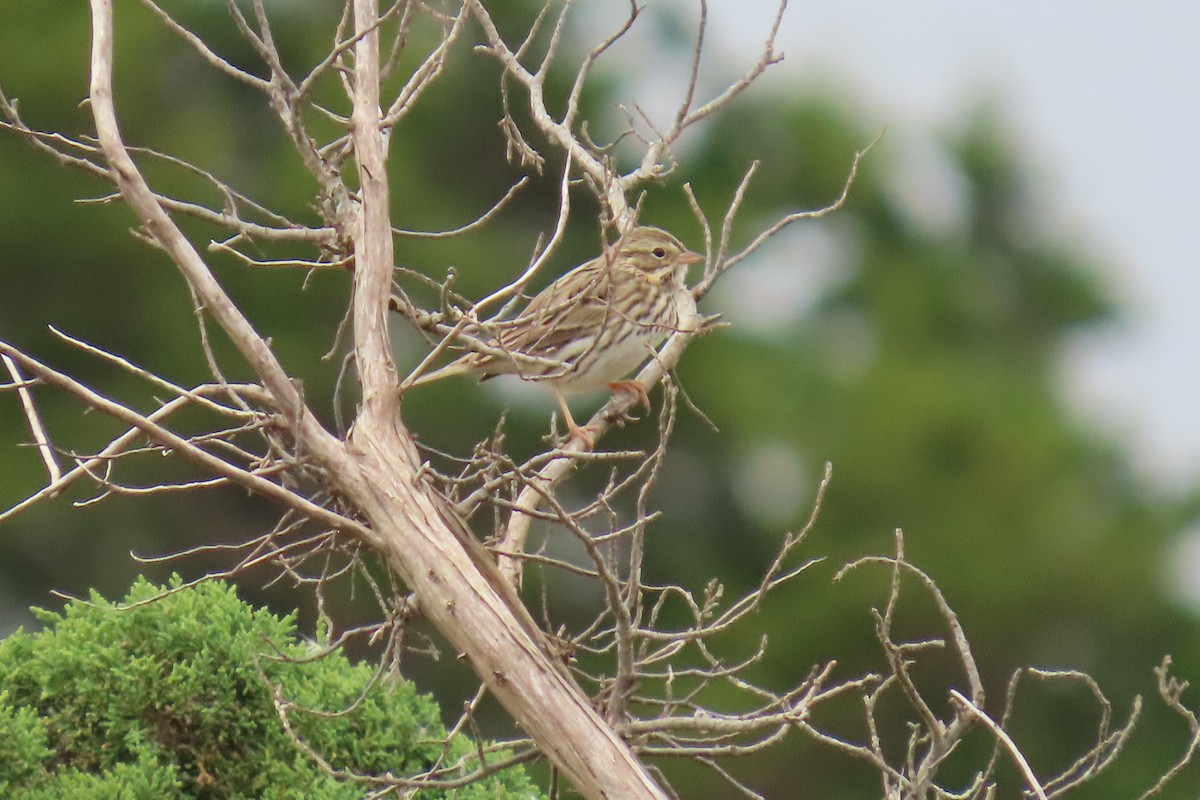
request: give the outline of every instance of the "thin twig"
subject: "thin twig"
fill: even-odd
[[[1027,760],[1010,736],[986,714],[956,689],[951,689],[950,694],[958,707],[983,723],[1006,748],[1021,771],[1029,787],[1040,800],[1048,800],[1047,796]]]
[[[26,420],[40,455],[47,469],[51,487],[61,481],[62,473],[36,408],[28,385],[22,376],[15,361],[7,353],[0,356],[12,379],[23,409]]]

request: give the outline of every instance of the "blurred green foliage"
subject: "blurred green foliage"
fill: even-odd
[[[435,701],[395,675],[379,678],[371,665],[352,665],[339,650],[320,655],[326,644],[298,641],[293,617],[280,618],[242,603],[229,585],[212,581],[184,590],[178,577],[162,588],[140,579],[121,603],[108,602],[98,595],[69,603],[61,614],[43,612],[38,616],[47,629],[31,634],[19,631],[0,642],[0,792],[12,800],[121,798],[294,799],[347,800],[363,797],[363,783],[331,776],[297,746],[280,719],[275,697],[288,704],[288,720],[295,734],[334,769],[359,775],[415,776],[439,764],[464,763],[464,775],[477,767],[475,743],[460,735],[443,749],[446,736]],[[541,796],[518,766],[459,789],[420,791],[413,798],[472,800],[530,800]]]
[[[1097,677],[1119,710],[1155,690],[1151,668],[1171,652],[1183,677],[1196,676],[1200,658],[1196,619],[1169,603],[1161,576],[1171,540],[1197,512],[1138,476],[1122,443],[1080,418],[1064,397],[1061,357],[1078,336],[1118,319],[1121,303],[1104,284],[1089,246],[1045,225],[1039,180],[995,109],[981,108],[926,140],[952,189],[950,213],[930,223],[913,206],[939,188],[897,189],[905,154],[886,136],[867,158],[845,209],[816,223],[801,222],[728,275],[703,307],[736,323],[693,344],[678,370],[682,385],[721,433],[684,411],[655,499],[665,516],[653,526],[647,548],[648,579],[700,587],[715,574],[734,592],[755,585],[785,530],[802,525],[824,462],[835,474],[806,554],[826,559],[764,608],[759,625],[726,641],[731,656],[749,652],[768,631],[773,655],[759,667],[767,683],[794,684],[817,659],[836,657],[847,673],[882,665],[867,609],[884,601],[888,575],[863,571],[833,584],[838,566],[862,554],[890,552],[894,527],[905,529],[909,557],[934,577],[960,615],[995,701],[1018,665],[1083,668]],[[185,384],[207,379],[188,293],[163,257],[124,235],[132,217],[118,205],[71,205],[109,190],[54,166],[10,133],[0,135],[0,335],[112,394],[136,397],[135,381],[58,343],[43,327],[50,322]],[[646,200],[644,217],[699,247],[699,229],[679,187],[689,181],[710,219],[717,220],[751,161],[762,160],[734,229],[735,247],[787,211],[823,206],[839,194],[853,152],[873,139],[881,122],[833,87],[775,86],[749,95],[693,134],[679,171]],[[309,222],[313,187],[258,97],[212,72],[134,4],[118,8],[118,102],[128,138],[195,159],[248,194]],[[232,490],[202,496],[115,498],[81,512],[57,499],[4,526],[3,590],[21,605],[40,600],[47,589],[118,591],[140,569],[125,553],[171,551],[199,542],[239,540],[272,524],[275,511]],[[489,207],[522,172],[504,160],[495,64],[461,43],[443,76],[397,131],[391,150],[395,225],[430,230],[462,224]],[[0,25],[0,82],[35,127],[85,133],[86,21],[82,7],[10,3]],[[332,423],[331,389],[339,364],[318,358],[330,348],[348,293],[344,275],[255,271],[213,254],[219,275]],[[455,267],[460,292],[476,297],[513,276],[556,213],[558,165],[552,162],[494,225],[449,242],[398,238],[397,262],[440,280]],[[405,397],[405,419],[428,445],[463,454],[495,427],[505,396],[464,382],[445,382]],[[736,770],[768,797],[793,796],[801,769],[808,797],[860,797],[875,786],[869,772],[842,758],[812,761],[813,747],[793,738]],[[1039,770],[1062,766],[1085,745],[1097,712],[1090,696],[1035,688],[1015,727]],[[1142,728],[1118,768],[1078,797],[1133,796],[1184,747],[1185,726],[1150,699]],[[0,500],[9,503],[36,489],[44,478],[13,402],[0,397]],[[275,7],[296,70],[312,65],[329,40],[330,12],[319,3]],[[55,439],[87,451],[116,429],[54,394],[38,394]],[[254,61],[213,4],[186,7],[218,51],[254,69]],[[515,455],[532,453],[547,427],[548,405],[511,409],[506,438]],[[564,270],[595,252],[594,207],[581,192],[559,266]],[[639,75],[614,67],[584,97],[596,115],[607,115]],[[917,600],[906,618],[914,631],[941,632],[931,608]],[[604,441],[612,447],[649,441],[651,425],[641,422]],[[404,366],[421,358],[421,341],[398,331],[396,353]],[[960,681],[949,659],[932,663],[930,680]],[[689,770],[674,767],[684,796],[699,796]],[[162,186],[195,192],[193,184],[164,169]],[[661,45],[686,60],[690,45],[680,37]],[[575,478],[581,491],[604,475],[586,470]],[[298,600],[277,590],[266,597],[290,609]],[[519,31],[530,11],[518,7],[507,24]],[[219,233],[192,226],[200,242]],[[223,350],[232,378],[240,365]]]

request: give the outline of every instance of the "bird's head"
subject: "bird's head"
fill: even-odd
[[[681,283],[687,266],[703,259],[701,255],[687,249],[676,237],[659,228],[643,226],[632,229],[617,243],[614,263],[627,264],[653,283],[658,283],[673,278]]]

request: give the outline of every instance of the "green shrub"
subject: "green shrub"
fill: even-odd
[[[443,756],[444,730],[435,701],[398,676],[371,684],[374,668],[352,664],[339,652],[305,663],[314,650],[297,639],[293,617],[283,619],[240,602],[231,586],[216,581],[168,594],[166,589],[139,580],[123,604],[110,603],[93,594],[90,602],[70,602],[61,614],[37,611],[47,629],[34,635],[20,631],[0,643],[0,797],[24,800],[159,800],[164,797],[215,800],[359,800],[375,787],[328,773],[288,735],[272,700],[274,692],[297,707],[287,716],[296,734],[332,768],[361,775],[415,775],[435,764],[465,763],[464,772],[477,768],[474,743],[460,736]],[[462,788],[418,792],[419,799],[512,800],[543,797],[521,768],[512,768]]]

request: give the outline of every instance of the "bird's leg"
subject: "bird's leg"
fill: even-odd
[[[631,379],[611,382],[606,385],[614,394],[621,391],[625,391],[631,393],[642,407],[648,412],[651,410],[651,403],[646,389],[641,382]]]
[[[574,419],[562,393],[556,390],[555,395],[559,406],[564,416],[564,419],[567,425],[570,437],[578,437],[583,443],[586,450],[591,451],[594,447],[594,439],[595,433],[584,427],[579,426]]]

